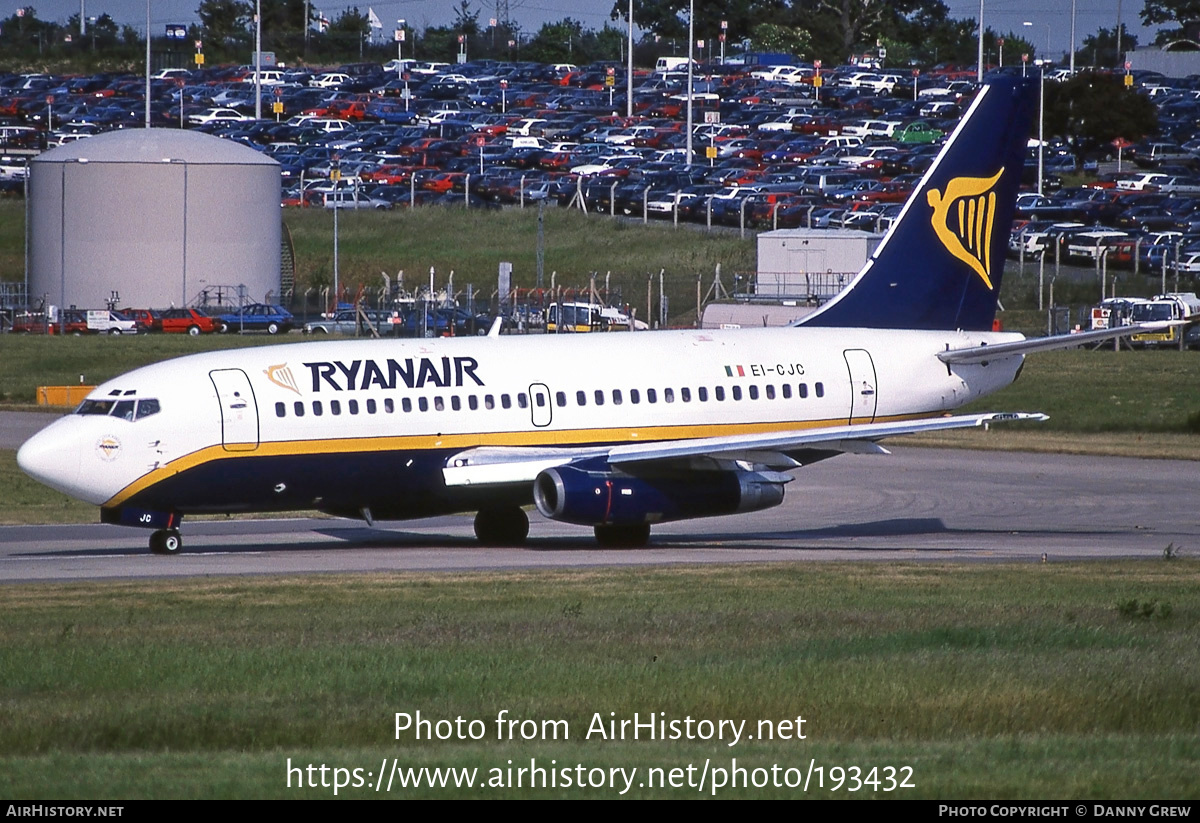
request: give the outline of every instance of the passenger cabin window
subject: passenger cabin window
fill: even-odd
[[[716,386],[714,390],[714,395],[717,401],[725,401],[725,392],[724,387],[720,386]]]
[[[685,387],[680,389],[680,397],[683,402],[691,402],[691,392],[690,388]]]
[[[459,396],[451,396],[451,407],[453,411],[461,411],[461,401]]]
[[[336,415],[341,415],[341,405],[339,400],[330,400],[330,408],[331,414]]]
[[[424,397],[420,397],[418,400],[418,407],[421,412],[427,412],[429,408],[428,398]]]
[[[665,403],[673,403],[675,399],[674,392],[673,388],[665,388],[663,394]]]
[[[565,392],[559,391],[556,394],[556,405],[561,408],[566,406],[567,402],[567,398]]]
[[[586,391],[579,390],[576,394],[576,399],[577,405],[581,406],[585,406],[587,404],[586,395]]]
[[[359,404],[356,399],[352,399],[348,401],[348,409],[350,414],[355,415],[359,414]]]
[[[377,410],[376,400],[372,399],[368,399],[366,402],[366,409],[368,414],[375,414]]]
[[[303,402],[299,401],[295,401],[294,406],[294,410],[295,416],[299,417],[303,417],[305,413],[305,408]]]
[[[702,402],[707,402],[708,398],[708,391],[706,387],[699,387],[697,391],[698,399]]]
[[[805,399],[808,395],[808,389],[807,384],[798,384],[798,395],[800,399]]]
[[[824,396],[824,390],[823,383],[817,382],[814,386],[816,397],[820,398]]]
[[[657,402],[657,394],[655,389],[651,388],[646,390],[647,402],[653,404]]]
[[[528,400],[527,395],[523,392],[517,394],[517,403],[520,409],[524,409],[528,408]]]
[[[740,386],[732,386],[732,398],[736,401],[740,401],[742,398],[742,391]]]
[[[503,409],[508,409],[512,406],[510,395],[506,394],[501,394],[501,404]]]
[[[604,404],[604,394],[603,390],[597,389],[594,391],[595,405],[600,406]]]
[[[612,391],[612,401],[614,405],[621,405],[623,401],[622,392],[619,388]]]
[[[790,384],[784,384],[782,387],[782,394],[784,399],[790,399],[792,396],[792,389]]]
[[[639,390],[635,389],[630,389],[630,402],[635,405],[640,403],[640,394]]]
[[[470,410],[478,410],[479,406],[478,398],[474,395],[470,395],[468,398],[468,406]]]
[[[284,403],[280,402],[275,402],[275,410],[277,417],[283,418],[286,414],[286,407]]]
[[[751,400],[757,400],[759,397],[759,390],[756,384],[749,386],[749,396]]]
[[[313,409],[313,414],[316,416],[321,416],[323,413],[323,406],[322,401],[314,401],[312,405]]]
[[[485,409],[491,410],[495,408],[495,404],[494,397],[489,394],[484,396],[484,403]]]

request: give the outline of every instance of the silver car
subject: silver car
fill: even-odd
[[[322,334],[341,334],[369,336],[371,332],[367,322],[381,335],[392,333],[392,316],[390,312],[384,311],[367,310],[364,313],[367,323],[361,322],[356,311],[338,311],[332,318],[323,318],[306,323],[303,328],[303,333]]]

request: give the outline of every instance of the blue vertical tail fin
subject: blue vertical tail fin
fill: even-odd
[[[1035,106],[1035,82],[1020,78],[1002,78],[985,84],[904,207],[898,219],[859,274],[842,293],[796,325],[895,329],[990,330],[994,321],[1007,243]]]

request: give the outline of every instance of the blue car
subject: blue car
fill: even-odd
[[[222,324],[219,331],[265,331],[270,334],[289,332],[296,325],[293,315],[281,306],[265,304],[249,304],[237,310],[216,315],[216,319]]]

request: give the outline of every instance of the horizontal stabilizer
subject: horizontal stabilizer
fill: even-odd
[[[983,363],[1000,357],[1060,349],[1074,348],[1115,338],[1126,337],[1137,334],[1161,331],[1173,325],[1180,325],[1178,321],[1135,324],[1108,329],[1053,336],[989,345],[984,345],[961,349],[949,350],[937,354],[938,359],[949,364],[972,364]]]

